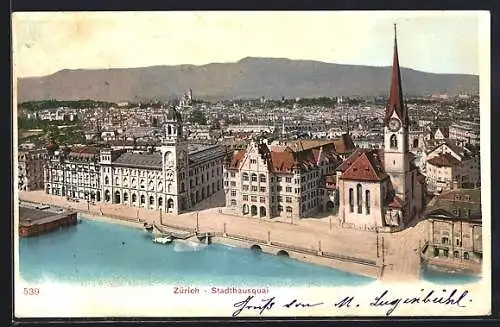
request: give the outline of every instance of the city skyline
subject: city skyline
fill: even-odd
[[[479,22],[480,12],[244,12],[149,12],[95,13],[83,12],[79,13],[15,13],[13,19],[13,55],[15,72],[18,77],[25,77],[49,75],[63,69],[87,69],[130,68],[163,65],[203,65],[211,63],[235,62],[246,57],[286,58],[352,65],[381,66],[390,66],[393,36],[393,24],[397,23],[401,66],[432,73],[479,74],[480,30]]]

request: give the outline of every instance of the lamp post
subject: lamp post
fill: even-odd
[[[163,225],[162,220],[162,208],[161,207],[159,208],[160,212],[160,224]]]

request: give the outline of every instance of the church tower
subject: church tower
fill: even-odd
[[[188,201],[187,196],[187,192],[188,160],[188,144],[183,132],[182,119],[181,114],[173,107],[168,110],[165,121],[165,134],[163,144],[160,149],[162,155],[163,177],[166,186],[165,191],[167,196],[166,211],[174,213],[184,210],[187,206]]]
[[[409,145],[409,120],[408,111],[404,103],[398,55],[396,28],[394,24],[395,41],[394,39],[394,52],[391,83],[389,101],[386,110],[384,124],[384,164],[385,172],[390,176],[396,195],[403,201],[405,208],[409,205],[408,201],[411,201],[409,193],[411,186],[410,156]]]

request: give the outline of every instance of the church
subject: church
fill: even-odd
[[[404,103],[398,55],[396,31],[395,29],[394,52],[389,102],[386,109],[384,123],[384,149],[358,149],[341,164],[336,170],[336,183],[339,195],[339,209],[338,218],[341,225],[347,227],[360,228],[397,230],[407,226],[423,208],[424,200],[425,178],[420,173],[414,162],[415,158],[409,148],[409,119],[408,110]]]

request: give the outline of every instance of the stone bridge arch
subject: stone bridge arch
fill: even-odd
[[[262,250],[261,246],[260,246],[256,244],[255,244],[251,246],[250,249],[255,252],[262,252]]]
[[[287,251],[283,250],[280,250],[277,252],[277,256],[286,257],[290,257],[289,253]]]

